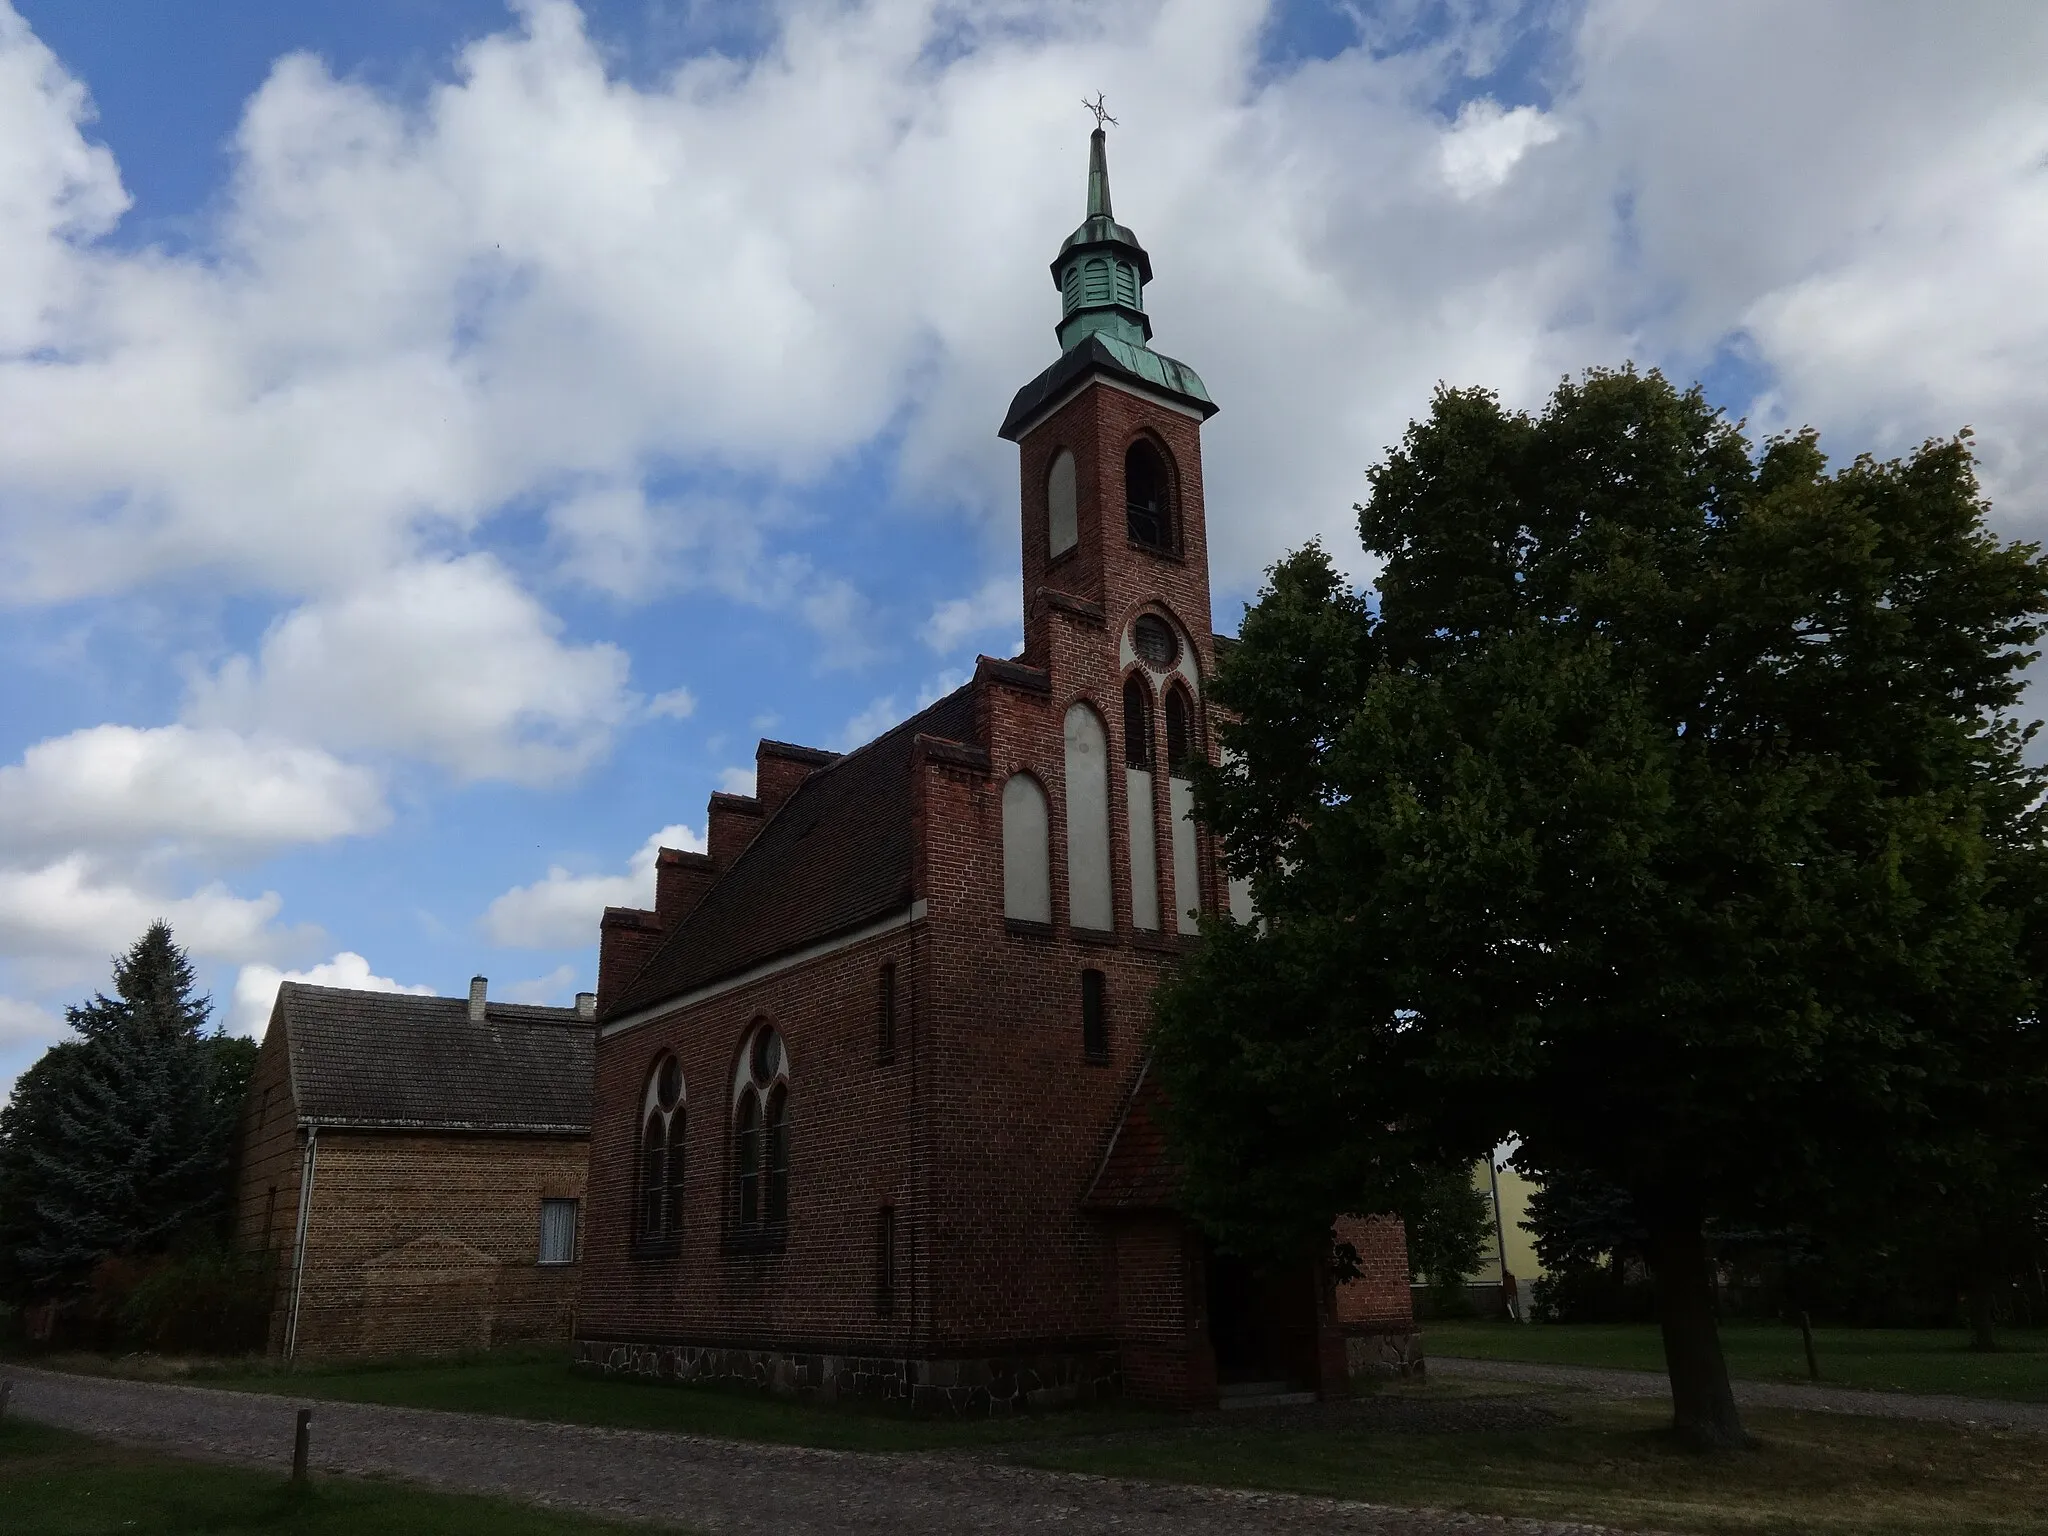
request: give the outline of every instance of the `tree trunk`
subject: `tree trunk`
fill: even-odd
[[[1651,1227],[1647,1255],[1655,1273],[1659,1318],[1674,1409],[1674,1429],[1682,1440],[1700,1449],[1722,1450],[1746,1447],[1750,1442],[1741,1425],[1719,1339],[1706,1247],[1698,1221],[1681,1221]]]
[[[1971,1350],[1981,1352],[1995,1352],[1999,1348],[1996,1332],[1997,1283],[1986,1273],[1981,1271],[1971,1280],[1967,1293],[1967,1308],[1971,1337]]]

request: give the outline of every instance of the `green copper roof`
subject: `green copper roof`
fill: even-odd
[[[1055,395],[1091,371],[1120,375],[1182,400],[1206,417],[1217,409],[1197,374],[1187,366],[1150,349],[1151,323],[1143,307],[1143,287],[1153,279],[1149,258],[1132,230],[1114,221],[1106,160],[1106,135],[1100,126],[1091,135],[1086,217],[1066,240],[1051,265],[1053,280],[1062,297],[1062,317],[1055,328],[1064,355],[1016,395],[1000,435],[1008,438]]]

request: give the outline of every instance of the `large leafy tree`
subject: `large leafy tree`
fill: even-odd
[[[211,1003],[196,993],[193,969],[165,923],[154,924],[114,965],[114,997],[102,993],[66,1012],[79,1039],[58,1044],[21,1076],[0,1118],[0,1274],[16,1295],[45,1294],[79,1287],[104,1257],[161,1253],[180,1238],[203,1230],[223,1210],[230,1141],[251,1054],[246,1043],[204,1033]]]
[[[1521,1137],[1520,1163],[1625,1189],[1654,1271],[1678,1428],[1703,1445],[1743,1439],[1714,1325],[1704,1226],[1816,1217],[1999,1154],[1953,1134],[1957,1116],[1986,1095],[2043,1082],[2025,951],[2040,861],[2039,789],[2010,715],[2048,597],[2048,563],[1986,532],[1967,439],[1931,443],[1906,460],[1829,469],[1810,431],[1753,446],[1699,394],[1626,370],[1562,384],[1540,415],[1507,410],[1488,392],[1444,390],[1372,476],[1361,537],[1382,563],[1373,608],[1313,545],[1277,566],[1215,683],[1228,765],[1199,781],[1200,808],[1254,886],[1259,924],[1214,930],[1161,999],[1157,1046],[1194,1205],[1228,1241],[1299,1247],[1367,1192],[1397,1207],[1406,1170]]]

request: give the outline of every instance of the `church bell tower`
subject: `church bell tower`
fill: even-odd
[[[1200,439],[1200,427],[1217,409],[1194,369],[1151,348],[1152,325],[1143,303],[1153,269],[1133,230],[1115,221],[1112,210],[1103,125],[1091,134],[1085,218],[1060,247],[1050,270],[1061,304],[1058,359],[1016,394],[998,434],[1019,446],[1026,662],[1044,667],[1072,659],[1091,626],[1114,666],[1129,659],[1132,625],[1148,607],[1169,619],[1191,651],[1194,675],[1207,676],[1213,660]]]

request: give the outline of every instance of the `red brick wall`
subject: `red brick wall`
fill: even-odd
[[[1361,1275],[1335,1288],[1339,1324],[1353,1330],[1412,1332],[1414,1321],[1404,1229],[1398,1219],[1390,1217],[1363,1218],[1352,1216],[1342,1218],[1336,1223],[1337,1237],[1352,1244],[1360,1256]]]
[[[1179,1407],[1213,1405],[1217,1388],[1215,1358],[1208,1338],[1201,1243],[1182,1220],[1163,1215],[1119,1220],[1114,1226],[1113,1263],[1116,1332],[1125,1394],[1139,1401]]]

